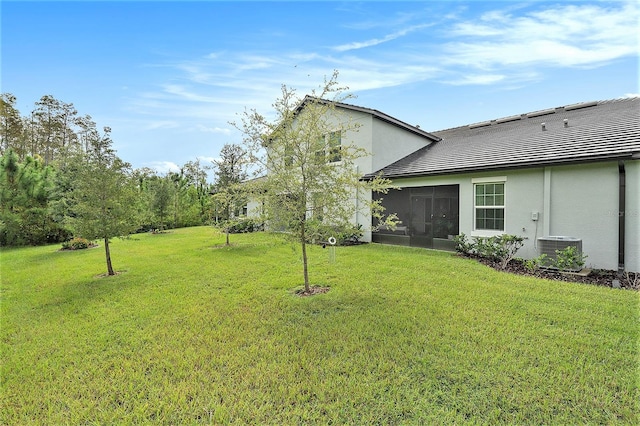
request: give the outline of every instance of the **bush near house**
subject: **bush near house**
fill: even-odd
[[[224,230],[228,230],[230,234],[257,232],[263,230],[264,226],[259,222],[253,219],[245,217],[236,218],[230,219],[218,225],[218,227]]]
[[[505,269],[509,263],[514,259],[517,252],[523,245],[525,238],[521,236],[505,234],[504,235],[488,237],[474,237],[468,241],[466,234],[462,233],[454,238],[456,245],[456,251],[466,255],[474,255],[494,261],[498,262],[500,269]]]
[[[323,243],[323,244],[329,241],[332,237],[336,239],[336,244],[342,246],[360,244],[360,240],[363,235],[363,228],[361,224],[354,226],[341,227],[323,226],[318,227],[318,233],[312,236],[309,242]]]

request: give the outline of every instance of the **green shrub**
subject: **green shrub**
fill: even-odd
[[[359,242],[363,235],[362,225],[358,223],[358,225],[351,227],[346,228],[339,231],[336,237],[338,244],[343,245],[354,244]]]
[[[350,245],[359,243],[359,242],[363,235],[363,226],[359,224],[355,226],[340,227],[334,226],[321,226],[311,237],[309,242],[327,242],[330,237],[335,237],[337,245]]]
[[[467,236],[463,233],[459,233],[461,234],[454,236],[453,240],[455,244],[455,250],[459,253],[466,255],[473,254],[473,246],[474,246],[473,242],[468,241]]]
[[[525,268],[526,268],[528,272],[532,273],[544,266],[546,263],[547,255],[545,254],[540,255],[540,256],[530,259],[523,260],[523,264]]]
[[[453,238],[456,245],[456,251],[468,255],[473,255],[492,260],[498,262],[501,269],[505,269],[510,261],[513,260],[517,252],[524,244],[525,237],[507,234],[489,237],[473,237],[471,241],[467,240],[466,235],[463,233]]]
[[[243,233],[247,233],[252,232],[261,231],[263,228],[262,224],[251,218],[243,217],[231,219],[221,224],[221,228],[227,231],[232,234]]]
[[[73,239],[62,243],[62,248],[65,250],[76,250],[90,248],[91,244],[87,239],[81,238],[73,238]]]
[[[555,250],[556,258],[552,260],[551,267],[564,271],[570,271],[581,270],[585,264],[585,260],[588,256],[582,253],[574,246],[568,246],[562,250]]]

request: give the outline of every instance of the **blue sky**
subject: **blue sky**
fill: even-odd
[[[151,167],[163,173],[199,157],[204,164],[217,157],[224,143],[239,143],[242,136],[228,124],[248,107],[268,115],[283,83],[294,88],[302,95],[315,88],[336,68],[340,73],[339,79],[356,97],[350,103],[379,110],[430,131],[585,101],[618,98],[638,93],[639,23],[640,9],[636,1],[525,1],[333,2],[101,1],[33,2],[2,0],[1,7],[1,91],[15,94],[21,114],[28,115],[39,98],[48,94],[64,102],[73,103],[81,115],[90,114],[100,127],[110,126],[118,155],[136,167]]]

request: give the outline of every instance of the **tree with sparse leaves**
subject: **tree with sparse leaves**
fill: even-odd
[[[354,161],[370,154],[349,142],[349,135],[358,130],[358,124],[342,113],[337,104],[352,96],[343,94],[345,89],[337,84],[337,70],[319,89],[303,99],[297,96],[295,90],[283,86],[280,98],[274,102],[275,117],[273,121],[254,110],[248,110],[244,112],[239,123],[232,123],[243,133],[246,149],[258,174],[265,176],[260,181],[262,189],[253,193],[261,198],[263,219],[270,229],[285,231],[301,246],[305,292],[310,292],[307,244],[325,235],[328,229],[341,230],[353,228],[358,208],[363,208],[376,217],[382,218],[382,208],[379,203],[371,201],[371,191],[386,192],[391,185],[389,181],[379,177],[363,182]],[[393,223],[393,216],[385,218],[382,223]]]

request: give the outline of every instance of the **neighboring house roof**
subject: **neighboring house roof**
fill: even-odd
[[[340,102],[331,101],[306,95],[296,110],[297,113],[303,108],[305,104],[311,102],[328,103],[332,103],[337,107],[348,110],[360,112],[371,115],[380,120],[388,123],[420,136],[426,137],[432,141],[436,142],[440,140],[440,137],[425,131],[416,126],[411,125],[379,111],[374,109],[362,107]]]
[[[640,159],[640,97],[583,103],[544,110],[433,132],[441,140],[417,151],[377,172],[388,178],[437,175],[475,171],[508,169],[609,160]]]

